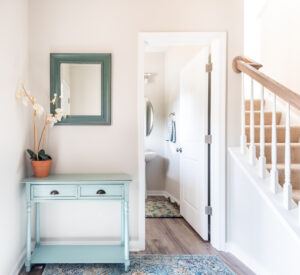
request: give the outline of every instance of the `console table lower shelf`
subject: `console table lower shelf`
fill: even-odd
[[[34,264],[61,263],[119,263],[126,264],[125,257],[125,250],[124,245],[37,245],[34,250],[31,256],[31,263]]]
[[[45,178],[28,178],[21,181],[26,184],[27,216],[27,228],[26,259],[25,264],[26,272],[30,272],[32,264],[40,264],[57,263],[61,264],[88,263],[123,263],[127,272],[130,264],[129,255],[129,220],[128,215],[129,193],[129,184],[131,180],[128,175],[122,174],[59,174],[57,175],[50,175]],[[40,243],[40,203],[52,201],[52,202],[67,201],[75,201],[73,200],[82,201],[121,201],[121,241],[119,245],[44,245]],[[31,249],[31,212],[32,204],[36,205],[35,228],[36,235],[35,240],[36,244],[32,252]]]

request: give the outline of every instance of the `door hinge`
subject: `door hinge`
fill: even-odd
[[[206,135],[205,138],[205,143],[207,144],[211,144],[212,142],[212,135]]]
[[[212,214],[212,207],[210,206],[206,206],[205,209],[205,214],[211,216]]]
[[[213,66],[213,64],[211,63],[207,64],[206,65],[206,72],[212,72]]]

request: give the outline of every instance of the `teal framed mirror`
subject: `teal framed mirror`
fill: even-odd
[[[53,115],[56,108],[61,108],[68,115],[62,120],[54,125],[111,125],[111,54],[85,53],[50,53],[50,110]]]

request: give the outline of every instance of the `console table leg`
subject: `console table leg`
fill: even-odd
[[[126,264],[125,262],[125,272],[127,272],[129,268],[129,264]]]
[[[129,230],[128,213],[128,201],[125,201],[124,209],[125,211],[125,225],[124,231],[125,237],[124,243],[125,255],[125,271],[127,271],[130,263],[129,258]]]
[[[26,252],[26,260],[25,262],[26,272],[30,272],[31,266],[31,202],[27,202],[27,235]]]
[[[121,245],[124,245],[125,227],[124,225],[125,217],[125,209],[124,202],[122,199],[121,204]]]
[[[36,203],[36,215],[35,219],[36,223],[36,245],[37,247],[40,243],[40,203],[38,203],[40,202]]]

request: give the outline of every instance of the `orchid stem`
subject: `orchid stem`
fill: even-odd
[[[35,110],[33,114],[34,122],[34,149],[36,152],[36,156],[38,162],[38,153],[37,138],[37,134],[36,119],[36,112]]]
[[[47,122],[45,122],[41,135],[39,141],[38,148],[38,152],[40,147],[41,141],[45,133],[46,127],[47,126],[46,123]]]

